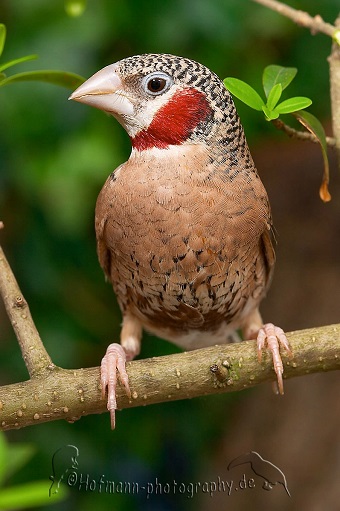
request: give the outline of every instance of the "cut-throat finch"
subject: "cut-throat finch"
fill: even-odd
[[[284,331],[270,323],[264,325],[258,308],[271,281],[275,258],[271,237],[272,220],[267,194],[254,165],[237,112],[230,94],[218,77],[203,65],[186,58],[165,54],[146,54],[127,58],[106,67],[92,76],[71,95],[71,99],[96,107],[114,116],[130,136],[132,147],[131,157],[109,176],[100,193],[96,204],[95,223],[99,261],[116,294],[123,317],[120,342],[109,345],[101,364],[101,382],[103,393],[107,392],[112,428],[115,422],[117,376],[129,395],[130,391],[126,362],[139,354],[143,329],[189,350],[215,344],[230,342],[236,329],[241,329],[244,339],[257,338],[258,358],[266,346],[271,352],[279,390],[283,394],[283,366],[280,353],[282,347],[291,352]]]

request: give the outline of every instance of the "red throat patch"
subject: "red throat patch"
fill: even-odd
[[[165,148],[171,145],[179,145],[185,141],[191,134],[197,125],[202,121],[204,121],[211,112],[211,108],[204,94],[196,89],[190,88],[178,92],[163,106],[157,111],[155,116],[148,128],[139,132],[132,140],[132,147],[140,151],[153,148]]]

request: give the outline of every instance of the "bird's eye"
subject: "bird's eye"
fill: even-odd
[[[153,73],[143,78],[143,86],[146,93],[153,96],[159,95],[165,92],[169,89],[173,82],[170,76],[164,73]]]
[[[166,85],[166,80],[163,78],[151,78],[147,83],[147,87],[150,92],[155,93],[161,92],[165,87]]]

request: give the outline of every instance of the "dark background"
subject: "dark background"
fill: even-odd
[[[340,476],[338,374],[332,373],[287,380],[284,397],[273,396],[269,383],[248,391],[118,412],[116,431],[110,432],[108,414],[86,417],[72,425],[60,421],[6,433],[9,442],[32,442],[37,453],[29,464],[9,480],[9,485],[45,478],[48,492],[52,454],[65,443],[78,446],[80,470],[94,478],[104,473],[107,479],[140,482],[169,481],[202,482],[224,478],[255,477],[256,488],[212,497],[200,493],[192,499],[172,493],[147,499],[143,496],[109,495],[73,490],[65,501],[53,509],[84,509],[156,510],[195,509],[238,510],[270,508],[300,510],[336,509],[339,495],[338,484]],[[96,110],[67,101],[69,90],[29,81],[0,88],[0,218],[7,228],[0,234],[2,243],[49,353],[56,364],[66,368],[98,366],[108,344],[119,337],[120,316],[111,287],[106,284],[96,256],[93,215],[96,197],[108,174],[130,155],[130,140],[116,121]],[[260,90],[262,69],[270,63],[298,67],[299,73],[290,88],[292,95],[306,95],[314,100],[309,110],[320,118],[330,134],[330,111],[328,61],[331,42],[325,35],[316,35],[248,0],[114,0],[91,0],[80,18],[67,16],[62,0],[1,0],[0,19],[9,29],[2,61],[37,52],[40,60],[13,68],[13,72],[35,69],[62,69],[88,77],[103,66],[130,55],[146,52],[166,52],[186,56],[204,63],[221,77],[236,76]],[[340,178],[334,155],[330,153],[332,202],[324,205],[317,196],[322,174],[322,153],[315,144],[292,141],[261,118],[259,114],[236,102],[258,170],[270,196],[277,233],[277,266],[272,287],[262,307],[263,317],[288,331],[339,322]],[[253,449],[284,471],[292,498],[279,486],[270,491],[261,489],[261,480],[246,467],[229,474],[226,468],[231,459]],[[27,379],[27,372],[11,327],[0,303],[0,381],[3,385]],[[333,23],[339,11],[338,0],[298,0],[289,4]],[[177,351],[173,345],[145,335],[141,357],[160,355]]]

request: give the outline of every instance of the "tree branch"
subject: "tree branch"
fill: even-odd
[[[323,33],[338,41],[340,45],[340,31],[337,27],[324,21],[320,15],[313,17],[306,12],[295,9],[283,3],[276,0],[253,0],[253,1],[266,7],[288,18],[289,18],[297,24],[311,30],[312,34],[319,32]]]
[[[84,415],[106,412],[106,402],[101,395],[99,367],[86,369],[66,370],[54,365],[43,346],[26,303],[4,254],[0,246],[0,292],[4,300],[7,311],[18,338],[25,362],[31,376],[30,380],[0,387],[0,429],[7,430],[60,419],[65,419],[72,423]],[[266,381],[276,380],[270,355],[265,353],[261,365],[257,360],[256,341],[248,341],[237,344],[216,346],[178,354],[129,362],[127,367],[132,393],[132,399],[127,398],[124,388],[118,383],[117,398],[119,408],[126,408],[195,397],[203,395],[241,390]],[[284,377],[289,378],[310,373],[340,369],[340,324],[287,334],[294,353],[294,360],[289,360],[283,355],[285,366]]]
[[[330,68],[330,87],[331,99],[332,121],[333,131],[336,142],[339,163],[340,165],[340,84],[340,46],[335,42],[333,42],[331,54],[328,59]],[[340,17],[338,17],[336,21],[336,25],[340,34]]]
[[[0,245],[0,290],[6,310],[15,332],[18,340],[25,363],[31,378],[40,376],[47,371],[50,371],[54,366],[42,342],[34,323],[27,303],[24,298],[4,253]],[[3,223],[0,221],[0,227],[3,228]]]
[[[272,367],[271,357],[267,352],[261,365],[257,360],[255,341],[248,341],[237,344],[221,345],[178,354],[129,362],[127,367],[132,395],[130,400],[121,385],[117,385],[117,399],[119,408],[127,408],[218,393],[237,391],[257,385],[266,381],[275,381],[276,377]],[[25,427],[31,425],[61,419],[73,422],[85,415],[103,413],[106,409],[106,404],[101,395],[99,379],[99,368],[68,370],[55,367],[42,377],[25,382],[0,387],[0,425],[3,430]],[[283,355],[285,379],[308,374],[340,369],[340,324],[288,333],[287,335],[295,356],[291,361]]]

